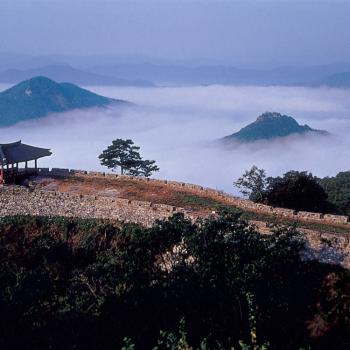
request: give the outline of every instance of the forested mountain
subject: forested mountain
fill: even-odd
[[[45,77],[37,77],[24,81],[0,93],[0,126],[7,126],[18,122],[45,116],[52,112],[62,112],[74,109],[78,109],[94,107],[105,107],[111,104],[127,104],[126,101],[112,99],[102,96],[96,94],[70,83],[58,83]]]
[[[261,140],[267,140],[279,137],[285,137],[294,134],[303,134],[309,132],[324,135],[329,134],[325,131],[313,129],[307,125],[301,125],[293,118],[289,116],[274,112],[266,112],[259,116],[256,121],[246,126],[239,131],[222,139],[226,142],[233,141],[245,142]]]

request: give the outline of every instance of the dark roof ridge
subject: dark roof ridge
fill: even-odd
[[[0,146],[10,146],[15,145],[22,144],[22,141],[20,140],[18,141],[17,141],[10,143],[0,144]]]
[[[0,164],[4,165],[17,163],[29,161],[33,160],[52,155],[52,152],[47,148],[42,148],[29,145],[25,144],[24,145],[21,140],[16,142],[5,144],[0,144]]]

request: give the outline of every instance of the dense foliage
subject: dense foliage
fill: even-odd
[[[318,180],[319,184],[323,187],[328,195],[329,200],[336,208],[338,213],[348,215],[350,214],[350,171],[345,171],[347,172],[342,172],[338,173],[335,177],[326,177]]]
[[[303,211],[329,213],[338,213],[337,206],[329,201],[327,192],[318,178],[307,172],[289,171],[282,176],[274,177],[267,177],[264,169],[260,169],[254,165],[251,169],[246,171],[238,180],[234,182],[234,186],[240,189],[241,193],[253,201],[267,204],[272,206],[293,209],[299,211]]]
[[[266,173],[264,169],[260,169],[254,165],[251,169],[246,171],[243,175],[234,182],[234,186],[240,189],[241,193],[245,196],[249,197],[249,199],[255,202],[263,202],[265,198],[265,192],[267,184],[266,177]]]
[[[102,165],[106,166],[110,169],[117,170],[115,169],[120,168],[121,174],[125,174],[135,176],[142,176],[147,177],[151,176],[152,172],[159,171],[159,169],[154,160],[143,160],[139,152],[140,147],[135,145],[133,141],[129,139],[124,140],[122,139],[117,139],[112,141],[112,144],[103,151],[99,157],[101,164]]]
[[[328,201],[328,196],[322,186],[317,182],[317,178],[310,173],[306,172],[290,171],[279,177],[271,177],[267,179],[267,188],[265,192],[265,199],[268,204],[274,206],[298,210],[298,211],[325,212],[331,212],[335,210]]]
[[[349,302],[350,276],[348,271],[336,266],[322,264],[306,258],[305,243],[293,228],[276,228],[272,235],[261,235],[240,219],[239,214],[231,213],[196,224],[191,223],[179,214],[166,221],[158,222],[150,229],[134,225],[113,225],[107,222],[90,220],[17,217],[0,219],[0,349],[121,349],[189,349],[188,343],[194,348],[209,349],[264,349],[266,343],[269,349],[298,349],[302,347],[316,349],[349,349]],[[307,255],[312,258],[310,250]]]

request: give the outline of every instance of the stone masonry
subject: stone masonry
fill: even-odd
[[[19,186],[5,186],[0,188],[0,217],[14,215],[55,216],[106,219],[137,223],[149,227],[158,219],[165,219],[176,213],[182,212],[188,218],[192,220],[196,219],[193,214],[184,209],[162,204],[111,197],[85,195],[30,189]],[[350,225],[347,216],[323,215],[319,213],[297,212],[288,209],[274,208],[266,205],[258,204],[214,190],[195,185],[171,181],[134,177],[134,181],[158,182],[173,187],[186,188],[189,192],[202,195],[221,200],[236,207],[246,210],[300,220],[341,225]],[[345,266],[350,266],[350,234],[343,234],[321,233],[312,230],[300,229],[307,237],[311,246],[321,251],[325,247],[322,242],[331,242],[332,251],[342,252],[343,259],[341,263]],[[119,175],[63,169],[39,169],[40,176],[57,176],[64,177],[73,175],[77,176],[102,177],[107,176],[116,180],[126,178]],[[254,222],[261,233],[268,233],[269,230],[263,227],[262,222],[258,223]]]
[[[148,202],[130,200],[119,198],[114,198],[90,196],[86,196],[45,191],[31,190],[24,187],[14,186],[0,188],[0,216],[21,215],[48,216],[54,216],[109,219],[116,220],[123,222],[132,222],[141,224],[147,226],[151,226],[154,221],[158,219],[165,219],[177,212],[184,212],[183,209],[161,204],[155,204]]]
[[[349,232],[350,230],[349,216],[305,212],[303,211],[298,212],[294,210],[281,208],[277,208],[259,203],[255,203],[251,201],[237,197],[231,195],[223,192],[197,185],[179,182],[175,181],[161,180],[139,177],[134,177],[123,175],[117,175],[112,173],[94,172],[89,172],[81,170],[57,169],[40,169],[40,174],[48,176],[69,176],[73,175],[89,177],[102,177],[115,178],[115,180],[126,178],[137,181],[156,182],[165,185],[184,189],[195,194],[202,195],[223,201],[236,207],[245,210],[270,215],[274,215],[291,219],[296,220],[324,223],[325,224],[330,224],[349,225]]]

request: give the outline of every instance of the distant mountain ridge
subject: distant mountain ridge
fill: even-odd
[[[350,71],[348,72],[344,72],[331,75],[328,76],[322,80],[320,82],[321,85],[325,85],[330,87],[343,88],[350,88]]]
[[[285,137],[294,134],[315,133],[323,135],[328,135],[327,131],[313,129],[307,125],[300,125],[293,117],[274,112],[265,112],[257,118],[255,122],[247,125],[237,132],[223,138],[222,140],[226,142],[236,141],[237,142],[251,142],[261,140],[268,140],[281,137]]]
[[[159,84],[211,85],[214,84],[224,85],[273,86],[277,85],[286,86],[320,86],[324,78],[340,71],[350,71],[350,64],[328,65],[297,67],[287,66],[272,68],[243,68],[227,65],[197,65],[199,66],[188,65],[139,63],[120,63],[116,64],[91,66],[88,70],[98,74],[112,76],[125,79],[136,79],[149,80]]]
[[[316,87],[329,84],[327,82],[328,77],[350,71],[350,62],[337,62],[326,64],[307,64],[287,65],[282,63],[250,65],[244,65],[228,61],[224,63],[205,61],[195,61],[160,59],[156,57],[129,54],[123,55],[92,55],[88,56],[56,55],[34,55],[0,52],[0,82],[15,83],[36,76],[46,76],[57,81],[69,81],[81,85],[100,85],[143,86],[145,82],[148,85],[153,83],[167,85],[209,85],[213,84],[228,85],[245,85],[272,86],[276,85]],[[84,73],[87,78],[74,77],[77,72],[72,71],[68,77],[65,72],[67,67]],[[62,67],[62,71],[57,75],[51,75],[51,67]],[[16,76],[23,73],[13,72],[13,70],[28,72],[27,76]]]
[[[147,87],[154,86],[154,84],[148,81],[139,79],[131,80],[97,74],[77,69],[67,65],[49,65],[38,68],[26,69],[22,70],[18,69],[8,69],[0,73],[0,83],[16,83],[38,76],[43,76],[58,81],[58,82],[67,81],[80,85],[97,85],[120,86],[138,86]]]
[[[43,117],[52,112],[62,112],[74,109],[79,109],[95,107],[105,107],[112,104],[125,105],[130,104],[126,101],[111,99],[91,92],[73,84],[69,83],[58,83],[45,77],[36,77],[22,82],[0,93],[0,126],[7,126],[22,121]]]
[[[317,87],[328,84],[327,78],[342,72],[350,72],[350,62],[339,62],[327,64],[317,64],[293,65],[277,64],[249,65],[235,64],[229,62],[223,63],[204,61],[169,60],[130,54],[124,55],[101,55],[83,56],[61,55],[32,55],[0,52],[0,82],[7,83],[15,83],[36,76],[46,76],[59,82],[69,81],[79,85],[106,85],[129,86],[150,86],[154,83],[158,85],[205,85],[218,84],[222,85],[295,86]]]

